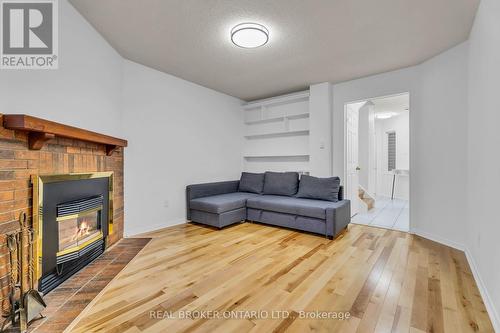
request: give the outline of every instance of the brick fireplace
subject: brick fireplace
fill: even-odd
[[[8,300],[9,280],[8,276],[9,268],[8,253],[4,234],[17,230],[19,226],[17,219],[21,212],[25,211],[30,219],[33,215],[33,185],[32,180],[39,176],[78,173],[94,173],[113,172],[112,208],[109,212],[113,225],[113,232],[106,236],[110,246],[123,237],[123,222],[124,218],[123,201],[123,148],[114,146],[111,151],[109,145],[53,135],[43,137],[44,144],[32,150],[30,133],[25,131],[8,129],[2,125],[4,116],[0,115],[0,299],[3,311],[8,310]]]

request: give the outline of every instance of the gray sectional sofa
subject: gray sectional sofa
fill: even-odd
[[[299,179],[299,174],[292,172],[281,173],[267,172],[263,174],[243,173],[239,181],[231,181],[190,185],[186,189],[187,220],[220,228],[247,220],[320,234],[332,239],[346,228],[350,221],[350,200],[343,200],[343,190],[338,177],[324,178],[318,178],[304,175]]]

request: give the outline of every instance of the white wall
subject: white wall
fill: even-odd
[[[468,205],[468,215],[466,228],[467,252],[477,271],[476,279],[480,279],[485,288],[483,294],[483,298],[490,309],[490,315],[496,326],[496,330],[500,333],[500,283],[500,266],[498,262],[500,255],[500,226],[498,210],[498,204],[500,189],[500,156],[499,152],[500,142],[499,82],[500,72],[500,4],[499,0],[482,0],[479,7],[469,43],[469,96],[469,109],[467,121],[468,137],[468,182],[466,194]]]
[[[60,0],[59,7],[59,69],[55,70],[0,70],[0,113],[23,113],[116,136],[124,136],[121,131],[119,102],[120,98],[122,58],[66,0]]]
[[[464,244],[465,210],[460,202],[460,193],[466,193],[467,155],[467,117],[467,64],[468,44],[464,43],[428,61],[421,65],[420,104],[418,109],[410,108],[412,139],[419,143],[411,146],[412,161],[411,166],[411,205],[416,208],[411,216],[419,225],[414,225],[418,231],[459,247]],[[413,191],[414,186],[423,187],[417,192]]]
[[[160,72],[129,61],[124,61],[122,105],[124,132],[129,141],[125,161],[125,234],[130,235],[185,222],[185,186],[193,183],[239,179],[242,166],[242,137],[243,123],[240,100]],[[167,200],[169,207],[164,207]]]
[[[332,88],[330,83],[323,83],[310,86],[309,110],[310,114],[310,130],[309,143],[310,165],[310,175],[318,177],[327,177],[331,175],[332,171],[332,138],[331,134],[332,112]]]

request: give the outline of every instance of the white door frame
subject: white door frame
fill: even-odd
[[[343,108],[343,125],[344,133],[343,170],[344,171],[343,178],[343,185],[345,190],[349,184],[347,184],[348,180],[347,159],[347,144],[348,146],[347,137],[348,136],[347,129],[347,105],[365,101],[393,97],[403,95],[409,95],[409,103],[410,115],[409,119],[410,123],[409,125],[410,135],[410,148],[409,152],[410,156],[410,164],[411,166],[412,154],[412,138],[411,131],[412,127],[411,122],[412,121],[411,112],[412,107],[411,106],[411,91],[401,92],[393,94],[378,96],[369,96],[365,98],[361,98],[356,100],[345,102]],[[409,184],[410,192],[409,201],[411,206],[411,186],[412,182],[411,171],[410,169]],[[408,219],[410,219],[409,223],[410,233],[412,232],[412,228],[411,213]]]
[[[348,116],[348,112],[353,112],[354,109],[348,110],[348,105],[352,103],[346,103],[344,109],[344,128],[345,138],[344,161],[344,195],[347,199],[351,200],[351,216],[354,216],[358,214],[360,209],[360,203],[358,199],[358,188],[353,187],[354,184],[350,184],[349,181],[353,174],[352,165],[350,169],[349,163],[350,159],[349,154],[349,145]],[[359,110],[358,108],[356,117],[357,119],[358,128],[356,131],[357,140],[356,145],[356,153],[359,154]],[[357,185],[359,186],[359,173],[357,170],[359,170],[359,157],[358,155],[356,169],[355,173],[358,173],[356,177],[357,181]],[[348,197],[350,193],[352,197]]]

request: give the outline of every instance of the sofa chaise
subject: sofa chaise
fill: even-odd
[[[244,221],[251,221],[320,234],[332,239],[344,230],[350,222],[350,200],[343,200],[343,190],[338,177],[324,178],[318,178],[304,175],[299,179],[298,173],[292,172],[279,173],[275,172],[267,172],[262,174],[248,173],[243,173],[240,180],[191,185],[186,187],[187,220],[220,228]]]

